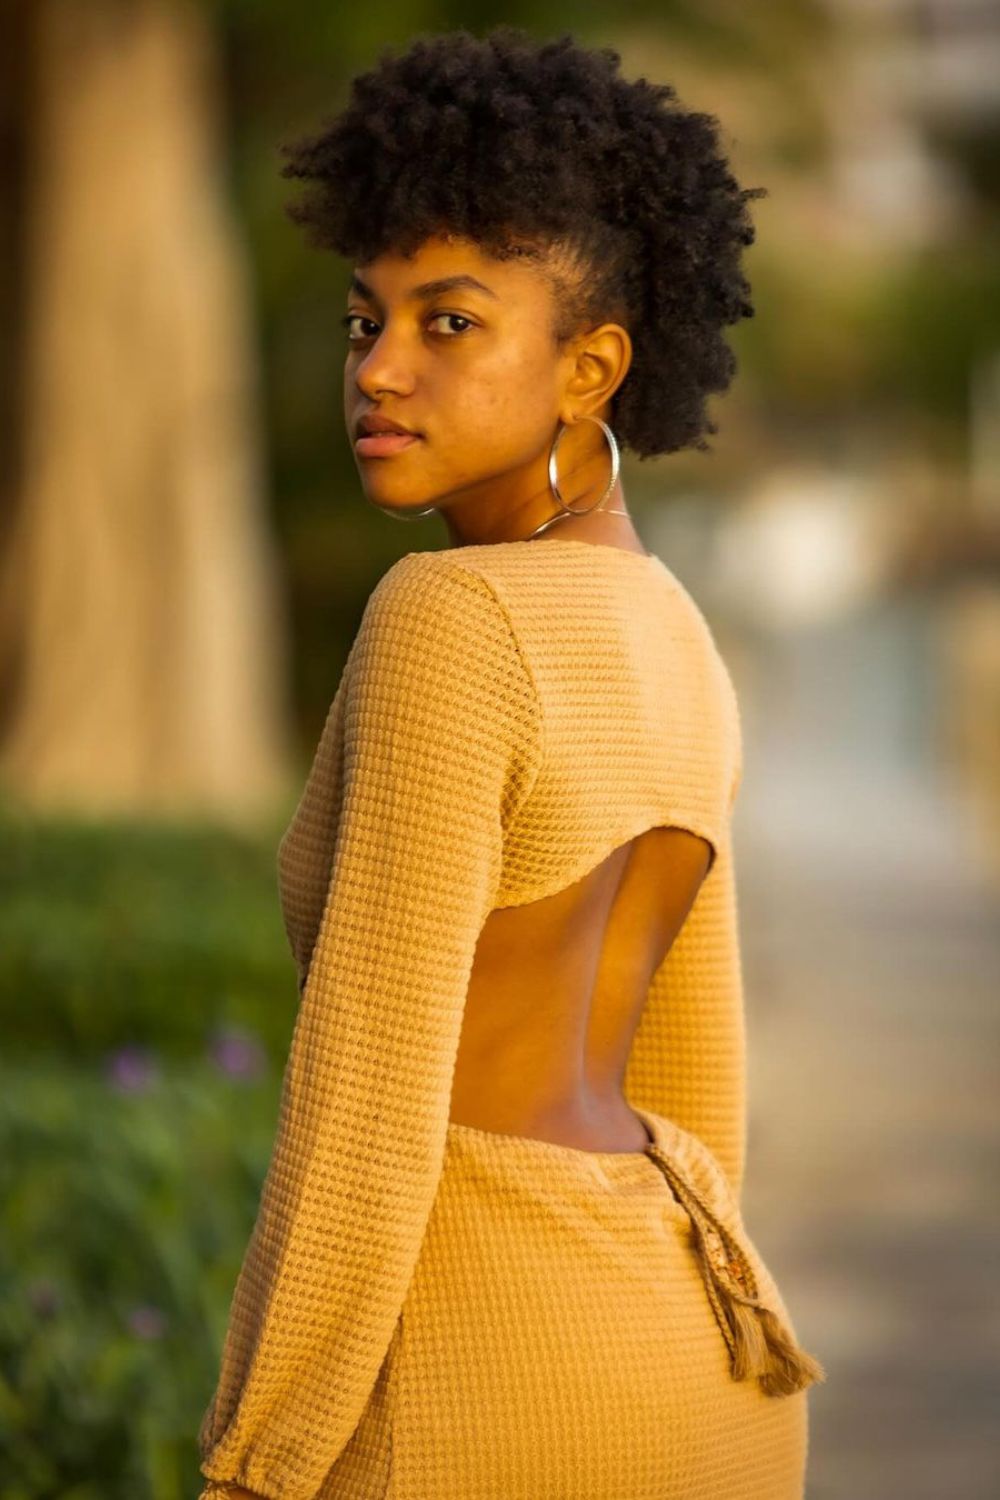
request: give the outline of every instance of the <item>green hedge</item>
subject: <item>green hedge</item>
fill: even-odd
[[[0,1496],[13,1500],[187,1500],[198,1492],[197,1426],[214,1388],[231,1294],[254,1220],[278,1117],[280,1072],[234,1062],[234,1055],[217,1052],[182,1064],[149,1057],[145,1070],[76,1066],[55,1061],[24,1061],[0,1073]]]
[[[282,923],[277,885],[276,854],[282,826],[253,838],[221,828],[132,822],[108,823],[27,819],[4,811],[0,821],[0,1015],[6,1059],[50,1051],[85,1062],[129,1044],[150,1046],[175,1059],[200,1054],[219,1025],[241,1024],[256,1032],[274,1063],[286,1057],[297,1001],[295,974]]]

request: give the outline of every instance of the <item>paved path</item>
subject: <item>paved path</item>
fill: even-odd
[[[745,1207],[748,1228],[781,1282],[802,1339],[827,1365],[828,1382],[812,1389],[808,1500],[998,1500],[1000,1489],[1000,902],[941,771],[935,769],[933,684],[927,676],[927,620],[900,612],[735,657],[721,637],[743,704],[746,760],[735,831],[750,1033],[750,1141]]]

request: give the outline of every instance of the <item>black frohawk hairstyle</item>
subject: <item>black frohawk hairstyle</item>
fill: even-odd
[[[604,321],[617,321],[629,331],[633,362],[611,402],[611,424],[621,445],[643,458],[687,448],[710,449],[704,435],[719,430],[707,415],[706,397],[729,388],[738,366],[723,329],[754,312],[739,258],[756,237],[746,204],[768,190],[740,187],[719,147],[716,117],[679,108],[672,85],[620,77],[620,55],[610,48],[587,49],[567,33],[541,42],[513,25],[497,25],[480,39],[465,29],[417,36],[400,56],[385,48],[373,69],[352,78],[347,106],[311,136],[279,147],[286,159],[280,175],[309,182],[305,196],[285,208],[315,247],[333,250],[361,267],[384,253],[412,254],[431,234],[454,233],[499,259],[528,254],[549,267],[555,295],[555,344]]]

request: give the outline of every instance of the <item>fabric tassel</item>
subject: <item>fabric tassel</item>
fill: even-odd
[[[654,1143],[648,1151],[666,1177],[675,1194],[691,1218],[695,1233],[695,1246],[708,1297],[730,1352],[733,1380],[756,1377],[765,1395],[776,1397],[789,1395],[827,1378],[822,1364],[799,1346],[774,1311],[760,1301],[757,1282],[749,1257],[729,1230],[719,1220],[669,1158]]]

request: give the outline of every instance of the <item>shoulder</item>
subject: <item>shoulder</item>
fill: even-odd
[[[482,576],[454,560],[454,552],[410,552],[394,563],[378,581],[369,599],[369,606],[383,611],[395,609],[410,612],[423,610],[429,613],[474,595],[494,600],[496,595]]]
[[[387,570],[370,594],[351,654],[354,678],[405,681],[410,695],[417,691],[434,701],[460,692],[467,696],[502,695],[530,700],[537,709],[535,681],[507,605],[494,585],[478,570],[467,566],[452,551],[407,553]]]
[[[497,767],[509,778],[514,806],[533,782],[542,752],[544,737],[540,697],[507,613],[488,581],[447,557],[430,552],[407,554],[388,569],[371,592],[346,668],[345,731],[350,746],[380,744],[380,752],[399,759],[406,754],[452,768],[459,778],[487,774]]]
[[[394,563],[380,579],[368,599],[359,630],[360,649],[393,643],[401,649],[405,640],[408,656],[417,650],[437,659],[442,667],[472,666],[477,660],[519,659],[522,653],[509,609],[499,592],[481,572],[456,560],[453,551],[408,553]]]

